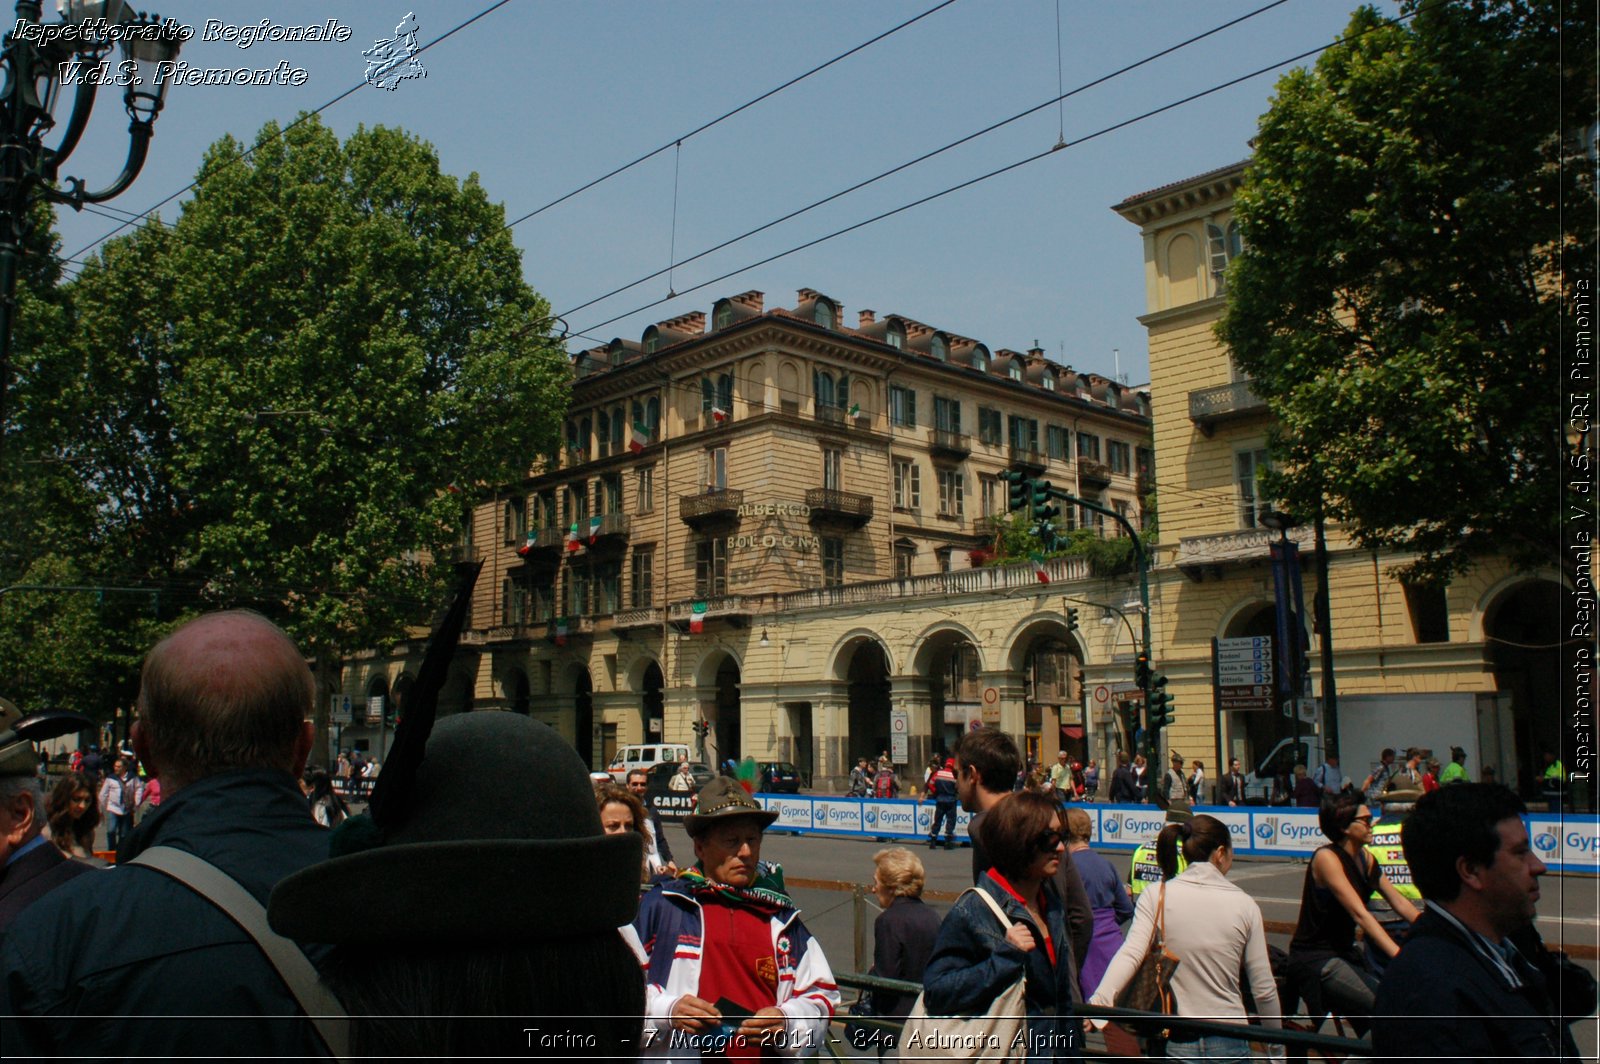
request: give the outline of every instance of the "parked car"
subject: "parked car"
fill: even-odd
[[[673,793],[670,784],[672,777],[678,772],[678,763],[663,762],[650,767],[646,794],[651,797]],[[714,778],[715,774],[707,765],[697,762],[689,762],[694,781],[694,794]]]
[[[768,793],[782,793],[799,794],[801,782],[799,772],[793,764],[788,762],[764,762],[759,765],[758,790]]]

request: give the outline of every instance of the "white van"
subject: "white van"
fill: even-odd
[[[688,744],[655,743],[624,746],[618,750],[607,770],[618,783],[625,783],[628,772],[635,768],[650,769],[662,762],[677,763],[691,758]]]

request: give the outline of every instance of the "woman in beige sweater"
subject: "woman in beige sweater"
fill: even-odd
[[[1157,858],[1166,877],[1161,889],[1146,889],[1139,898],[1130,929],[1089,1003],[1109,1007],[1130,979],[1148,949],[1161,894],[1165,893],[1163,925],[1167,949],[1180,959],[1172,984],[1180,1016],[1249,1023],[1241,986],[1241,970],[1247,974],[1260,1022],[1268,1027],[1281,1027],[1280,1007],[1268,959],[1262,914],[1256,902],[1225,878],[1233,859],[1228,828],[1213,817],[1197,814],[1190,823],[1166,825],[1156,840]],[[1252,1057],[1247,1039],[1207,1035],[1202,1037],[1176,1038],[1167,1043],[1168,1058],[1249,1062]],[[1179,846],[1188,865],[1183,874],[1175,876]]]

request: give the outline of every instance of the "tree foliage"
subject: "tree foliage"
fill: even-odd
[[[1582,135],[1595,116],[1594,28],[1573,0],[1478,0],[1406,5],[1411,22],[1393,26],[1368,7],[1355,12],[1347,34],[1355,39],[1280,80],[1235,205],[1245,247],[1227,275],[1227,308],[1218,333],[1279,421],[1273,452],[1279,468],[1266,486],[1294,513],[1340,521],[1362,545],[1417,552],[1404,576],[1429,581],[1469,567],[1478,555],[1500,551],[1526,567],[1556,560],[1561,440],[1557,377],[1563,309],[1563,268],[1595,261],[1594,187]]]
[[[396,129],[361,128],[345,142],[312,119],[283,131],[269,124],[250,149],[227,137],[207,151],[194,194],[174,226],[150,225],[106,247],[68,289],[74,318],[66,340],[42,357],[35,376],[70,386],[34,390],[29,415],[70,458],[75,490],[88,497],[96,520],[82,554],[100,563],[99,574],[165,588],[167,612],[239,605],[263,610],[326,664],[345,649],[389,643],[427,615],[438,599],[441,573],[424,559],[447,551],[461,533],[465,503],[447,487],[516,482],[539,454],[553,452],[570,380],[563,351],[551,337],[549,306],[523,281],[520,254],[474,175],[462,181],[441,172],[432,147]]]

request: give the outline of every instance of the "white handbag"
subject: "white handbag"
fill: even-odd
[[[1028,1055],[1015,1048],[1026,1035],[1025,974],[997,996],[984,1013],[969,1017],[930,1016],[925,1007],[925,992],[919,994],[904,1024],[897,1046],[899,1060],[921,1060],[1014,1061]],[[1012,922],[1000,906],[983,890],[971,887],[966,893],[977,894],[990,908],[1005,930]]]

